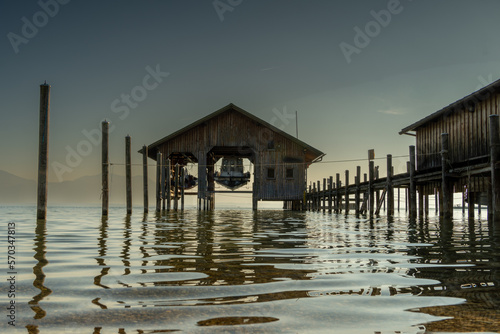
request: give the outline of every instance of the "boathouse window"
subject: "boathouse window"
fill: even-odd
[[[270,179],[274,179],[275,177],[275,168],[268,168],[267,171],[267,178]]]
[[[266,147],[270,150],[274,150],[275,149],[274,140],[272,140],[268,142],[268,147]]]
[[[292,168],[286,168],[286,178],[289,179],[293,179],[294,177],[294,169]]]

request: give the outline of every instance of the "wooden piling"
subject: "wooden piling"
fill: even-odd
[[[500,160],[500,145],[499,122],[499,115],[490,115],[489,118],[490,162],[491,168],[491,208],[489,208],[489,214],[495,223],[495,227],[496,226],[500,225],[500,168],[499,164]]]
[[[360,214],[360,185],[361,171],[361,167],[359,166],[357,166],[356,171],[356,177],[355,182],[356,186],[355,195],[355,214],[358,215]]]
[[[178,206],[179,188],[179,164],[177,164],[175,165],[174,188],[174,211],[178,211]]]
[[[148,164],[147,160],[148,156],[148,149],[146,145],[144,145],[143,148],[143,193],[144,213],[148,213],[148,208],[149,204],[148,199]]]
[[[468,194],[468,206],[467,204],[468,210],[468,217],[469,219],[473,219],[475,214],[475,193],[469,191]]]
[[[335,207],[336,205],[335,211],[336,213],[340,213],[341,211],[341,197],[339,189],[341,185],[340,177],[340,173],[336,173],[336,199],[335,197],[336,203]]]
[[[369,164],[369,185],[368,189],[369,197],[369,216],[372,217],[374,213],[375,208],[374,207],[375,203],[374,194],[374,182],[375,172],[374,161],[370,159]]]
[[[184,166],[181,170],[180,180],[181,194],[181,211],[184,211],[185,197],[184,198],[185,192],[185,170]],[[210,194],[212,195],[212,201],[211,210],[213,210],[214,201],[213,200],[214,194]]]
[[[324,178],[323,181],[323,212],[327,211],[326,210],[326,206],[327,192],[326,182],[326,178]]]
[[[345,201],[344,199],[345,205],[345,214],[347,215],[349,212],[349,196],[350,198],[349,191],[349,171],[347,170],[345,170]]]
[[[126,161],[125,165],[126,173],[126,200],[127,214],[131,214],[132,212],[132,194],[131,171],[131,139],[129,135],[128,134],[125,138],[125,142],[126,150],[125,148]]]
[[[317,194],[316,202],[317,208],[316,206],[316,211],[320,211],[321,209],[321,202],[320,198],[321,200],[320,193],[320,182],[318,179],[317,184],[317,192],[316,196]]]
[[[387,215],[389,216],[393,216],[394,214],[394,189],[392,181],[393,174],[392,159],[392,155],[388,153],[387,158],[387,210]]]
[[[102,124],[102,216],[108,216],[109,204],[109,156],[108,152],[109,132],[109,121],[103,121]]]
[[[380,191],[377,189],[375,193],[376,194],[375,198],[376,202],[376,207],[377,209],[380,205]],[[379,178],[379,166],[376,166],[375,169],[375,182],[377,182]]]
[[[46,219],[47,203],[47,181],[48,159],[49,131],[50,109],[50,85],[45,83],[40,86],[39,122],[39,139],[38,162],[38,178],[37,201],[37,219]]]
[[[409,195],[409,213],[410,217],[416,217],[417,215],[417,199],[416,192],[415,171],[416,171],[415,166],[415,162],[416,158],[415,153],[415,146],[411,145],[409,149],[410,159],[410,167],[409,172],[410,176]]]
[[[418,217],[422,218],[424,215],[424,201],[423,188],[422,186],[418,186]]]
[[[160,212],[161,210],[161,192],[162,186],[161,182],[162,166],[163,161],[162,157],[162,153],[157,152],[157,158],[156,179],[156,212]]]
[[[328,186],[328,212],[331,213],[332,213],[332,199],[333,193],[332,195],[333,185],[333,177],[331,176],[329,177]]]
[[[442,212],[444,218],[451,218],[453,215],[453,186],[448,175],[448,171],[449,167],[448,165],[449,157],[448,151],[449,147],[448,133],[442,133],[441,138],[441,149],[442,173],[441,177],[442,187],[443,208]]]
[[[172,160],[168,159],[166,161],[166,186],[165,184],[166,191],[165,189],[166,195],[165,193],[166,201],[166,207],[167,211],[171,211],[171,182],[172,178],[171,161]]]
[[[166,165],[165,158],[164,156],[162,160],[161,175],[161,201],[162,211],[165,211],[166,207],[166,181],[167,183],[166,174]]]

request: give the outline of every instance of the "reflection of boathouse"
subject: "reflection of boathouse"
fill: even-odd
[[[215,186],[216,180],[220,184],[225,183],[221,179],[224,169],[216,175],[215,164],[221,159],[228,161],[240,161],[247,158],[253,167],[253,182],[252,197],[253,208],[256,209],[258,200],[269,201],[284,201],[292,204],[294,208],[298,209],[303,198],[306,187],[306,172],[309,165],[321,158],[324,154],[320,151],[236,106],[230,103],[223,108],[167,136],[148,146],[148,156],[152,159],[157,160],[160,152],[163,160],[169,159],[172,166],[178,164],[182,167],[189,163],[198,163],[198,202],[200,206],[213,208],[216,192],[225,192],[229,190],[216,190]],[[228,179],[225,186],[231,188],[233,180]],[[245,172],[239,171],[238,177],[246,177]]]

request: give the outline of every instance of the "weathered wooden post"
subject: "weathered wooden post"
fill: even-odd
[[[360,214],[360,185],[361,171],[361,167],[359,166],[357,166],[356,171],[356,177],[355,181],[356,185],[355,200],[355,214],[358,215]]]
[[[177,211],[178,211],[178,205],[179,187],[179,166],[178,162],[175,166],[175,174],[174,178],[175,182],[174,195],[174,210]]]
[[[102,123],[102,216],[108,216],[109,204],[109,156],[108,152],[109,132],[109,122],[105,120]]]
[[[389,216],[393,216],[394,214],[394,189],[392,181],[393,172],[392,163],[392,155],[388,153],[387,158],[387,215]]]
[[[345,214],[347,215],[349,212],[349,196],[350,198],[349,191],[349,171],[347,170],[345,170],[345,208]]]
[[[45,83],[40,86],[39,122],[39,128],[38,173],[37,205],[37,219],[46,219],[47,203],[47,180],[48,158],[49,131],[50,109],[50,85]]]
[[[374,181],[375,173],[374,161],[370,159],[369,164],[369,184],[368,188],[369,198],[369,216],[372,217],[374,213],[374,203],[375,205],[374,196],[374,189],[373,185]]]
[[[341,208],[341,203],[340,186],[341,188],[340,174],[338,173],[336,173],[336,208],[335,212],[338,213],[340,213],[342,209]]]
[[[326,182],[326,178],[323,178],[323,212],[327,211],[326,210],[326,205],[327,191]]]
[[[416,186],[415,175],[416,167],[415,169],[416,164],[415,163],[416,159],[415,152],[415,146],[411,145],[409,149],[410,159],[410,167],[409,172],[410,176],[409,195],[409,213],[410,217],[416,217],[417,215],[417,201]]]
[[[185,169],[183,166],[181,169],[180,181],[181,195],[181,211],[185,210],[184,209],[185,200],[184,195],[185,189]],[[212,204],[213,206],[213,202],[212,200]],[[210,208],[213,209],[213,207]]]
[[[165,179],[166,187],[165,193],[166,201],[166,207],[167,211],[171,211],[171,183],[172,177],[171,164],[171,160],[168,158],[166,161],[166,181]]]
[[[131,173],[131,139],[129,135],[128,134],[125,138],[126,154],[126,161],[125,165],[126,173],[126,198],[127,214],[131,214],[132,212],[132,194]]]
[[[423,217],[424,213],[424,201],[423,186],[421,185],[417,187],[418,189],[418,215],[420,218]]]
[[[321,209],[321,205],[320,188],[320,182],[318,179],[317,184],[317,197],[316,201],[317,205],[316,211],[320,211]]]
[[[448,150],[449,148],[448,133],[442,133],[441,138],[441,149],[442,171],[442,186],[443,210],[443,214],[444,218],[451,218],[453,215],[453,186],[448,175],[448,156],[449,158]]]
[[[316,209],[316,182],[313,182],[313,186],[312,203],[312,211],[315,211]]]
[[[309,187],[309,189],[307,199],[307,210],[312,211],[312,186],[310,182]]]
[[[161,203],[162,208],[162,212],[166,210],[166,164],[165,157],[162,157],[161,179],[161,199],[162,205]]]
[[[328,186],[328,212],[331,213],[332,213],[332,199],[333,193],[332,195],[333,185],[333,177],[331,176],[329,177]]]
[[[375,193],[376,206],[374,207],[379,208],[380,206],[380,192],[378,188],[377,189]],[[375,183],[378,183],[379,175],[379,166],[376,166],[375,169]],[[377,215],[379,214],[377,213],[376,213]]]
[[[491,204],[492,208],[489,208],[489,215],[492,214],[492,218],[496,225],[500,225],[500,168],[499,164],[500,160],[500,145],[499,122],[499,115],[490,115],[489,118],[490,159],[491,163]]]
[[[142,150],[143,154],[143,182],[144,202],[144,213],[147,213],[149,204],[148,199],[148,165],[147,161],[148,155],[148,149],[146,145],[144,145]]]
[[[399,213],[400,209],[400,187],[398,187],[397,190],[397,210]]]
[[[162,153],[158,152],[157,155],[157,160],[156,181],[156,212],[160,212],[161,210],[161,196],[162,186],[161,182],[162,166],[163,162]]]

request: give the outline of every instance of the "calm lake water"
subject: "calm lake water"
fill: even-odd
[[[470,222],[458,211],[452,224],[440,222],[436,217],[414,222],[405,217],[367,219],[335,214],[286,212],[278,210],[219,210],[204,213],[194,210],[157,216],[154,212],[144,216],[140,207],[128,218],[124,208],[112,208],[108,219],[101,219],[100,208],[50,207],[46,223],[36,221],[36,207],[1,207],[2,237],[0,256],[2,271],[2,311],[0,333],[162,333],[173,332],[196,333],[402,333],[484,332],[498,333],[500,329],[500,240],[489,228],[487,220],[477,219]],[[15,243],[8,244],[9,226],[15,233]],[[12,269],[8,267],[9,247],[10,252],[15,259]],[[15,327],[8,324],[11,313],[15,318]],[[14,301],[15,311],[6,309]]]

